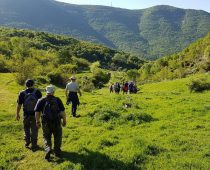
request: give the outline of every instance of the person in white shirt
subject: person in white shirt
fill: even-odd
[[[78,85],[76,82],[76,78],[77,77],[73,76],[70,78],[71,82],[70,82],[66,85],[65,92],[65,93],[67,100],[66,104],[68,105],[68,104],[72,103],[72,116],[75,117],[79,117],[76,115],[77,105],[79,105],[80,104],[79,99],[77,93],[79,93],[81,97],[81,95],[82,95]]]

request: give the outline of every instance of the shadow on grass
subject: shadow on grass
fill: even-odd
[[[84,168],[85,169],[90,169],[107,170],[111,169],[130,170],[134,170],[141,169],[134,164],[136,163],[129,163],[127,164],[121,161],[114,159],[109,158],[108,156],[99,152],[94,152],[87,149],[84,149],[84,153],[69,152],[63,151],[62,154],[62,159],[60,159],[55,162],[60,163],[61,163],[65,161],[69,161],[75,164],[81,164]]]

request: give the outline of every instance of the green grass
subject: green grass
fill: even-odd
[[[85,169],[89,170],[96,169],[154,169],[210,169],[210,158],[210,91],[205,91],[201,93],[190,93],[186,85],[190,80],[190,78],[151,84],[142,85],[138,94],[127,95],[119,94],[121,95],[109,94],[108,88],[94,91],[91,93],[84,93],[80,99],[81,103],[78,110],[81,117],[77,119],[70,118],[70,107],[66,106],[67,118],[67,127],[63,128],[63,142],[62,146],[63,154],[63,159],[54,158],[50,163],[44,160],[44,151],[42,149],[34,153],[29,150],[24,148],[22,122],[15,121],[15,112],[17,96],[19,91],[24,88],[16,84],[11,74],[0,74],[0,134],[0,169]],[[58,88],[56,93],[65,103],[64,93],[63,89]],[[42,133],[40,129],[38,143],[43,149],[42,137]],[[132,106],[127,109],[123,105],[129,102]],[[38,88],[44,89],[44,85]]]

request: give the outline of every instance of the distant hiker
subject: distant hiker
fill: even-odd
[[[82,95],[78,85],[76,82],[76,78],[77,77],[73,76],[70,78],[71,82],[70,82],[66,85],[65,92],[65,93],[67,100],[66,104],[69,105],[71,102],[72,104],[72,110],[71,108],[72,116],[75,117],[79,117],[76,114],[77,108],[77,104],[78,106],[80,104],[79,99],[77,93],[79,93],[81,97],[81,95]]]
[[[130,82],[128,86],[128,90],[130,94],[133,93],[137,93],[138,89],[137,91],[137,87],[135,83],[134,82]]]
[[[110,94],[111,93],[113,93],[113,85],[112,83],[109,87]]]
[[[61,119],[63,120],[62,125],[65,126],[66,124],[66,120],[65,109],[63,104],[60,98],[54,96],[55,89],[52,85],[46,87],[46,97],[39,99],[35,107],[36,124],[39,129],[41,127],[40,118],[41,116],[42,120],[42,126],[45,149],[46,152],[45,159],[49,160],[50,158],[50,154],[52,154],[52,146],[51,137],[53,133],[54,139],[54,152],[56,157],[60,157],[61,155],[61,151],[62,135]]]
[[[134,84],[131,80],[131,82],[129,82],[128,89],[129,93],[132,93],[133,92],[133,88]]]
[[[20,120],[20,113],[19,115],[22,106],[23,104],[23,123],[25,142],[25,147],[27,147],[28,148],[31,142],[32,146],[31,147],[32,151],[36,151],[37,147],[38,148],[37,144],[38,130],[36,126],[35,116],[35,112],[34,109],[37,102],[39,98],[43,97],[42,96],[41,92],[37,89],[34,88],[34,81],[30,79],[27,79],[25,83],[26,89],[20,92],[17,100],[16,119],[16,120]]]
[[[122,88],[123,94],[128,92],[128,82],[126,80],[125,84],[124,82]]]
[[[114,92],[118,94],[119,94],[120,90],[120,85],[117,81],[114,85]]]

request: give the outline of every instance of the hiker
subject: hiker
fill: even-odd
[[[115,93],[119,94],[120,90],[120,85],[117,81],[114,85],[114,89]]]
[[[131,81],[128,86],[128,91],[130,94],[133,93],[133,89],[134,83]]]
[[[79,117],[79,115],[77,116],[76,113],[77,109],[77,105],[79,105],[80,104],[79,99],[77,93],[79,93],[81,97],[81,95],[82,95],[78,85],[76,82],[76,78],[77,77],[73,76],[69,79],[72,80],[66,85],[65,92],[66,97],[67,101],[66,103],[68,106],[71,102],[72,104],[72,110],[71,108],[72,116],[74,117]]]
[[[65,109],[63,104],[60,98],[54,96],[55,91],[55,87],[51,85],[46,87],[46,97],[39,99],[35,107],[36,124],[39,129],[41,127],[40,118],[41,116],[42,120],[42,126],[45,149],[46,152],[45,159],[49,160],[52,153],[52,146],[51,137],[53,133],[54,139],[54,152],[56,157],[61,157],[61,151],[62,135],[61,118],[62,120],[62,125],[65,126],[66,124],[66,120]]]
[[[127,95],[128,89],[128,82],[126,80],[125,84],[124,82],[122,88],[123,94],[126,93]]]
[[[25,83],[26,89],[20,92],[17,101],[16,118],[19,122],[20,118],[20,113],[19,115],[22,106],[23,104],[23,125],[24,131],[25,147],[28,148],[31,143],[31,147],[32,151],[36,151],[38,147],[37,142],[38,134],[38,130],[36,126],[35,115],[34,109],[37,102],[39,98],[43,97],[42,96],[41,92],[37,89],[34,88],[34,81],[30,79],[27,79]]]
[[[113,93],[113,85],[112,83],[109,87],[110,94],[111,93]]]
[[[130,94],[133,93],[137,93],[138,90],[136,84],[134,82],[130,82],[128,86],[128,90]]]

